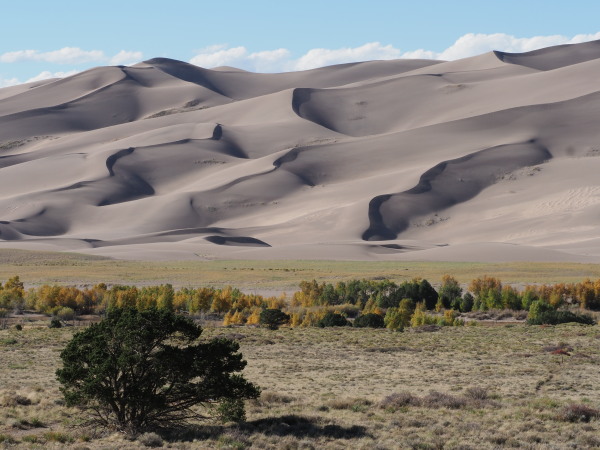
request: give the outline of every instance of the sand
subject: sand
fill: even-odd
[[[298,259],[600,262],[600,185],[597,174],[600,167],[600,79],[600,41],[542,49],[522,54],[494,52],[451,62],[424,60],[371,61],[290,73],[259,74],[228,67],[208,69],[160,57],[128,67],[98,67],[70,77],[0,89],[0,247],[82,252],[128,259]]]

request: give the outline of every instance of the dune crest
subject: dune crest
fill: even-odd
[[[229,67],[207,69],[167,58],[154,58],[129,67],[100,67],[66,78],[0,89],[0,246],[78,251],[122,258],[261,258],[512,261],[517,260],[600,261],[600,240],[596,227],[600,206],[596,164],[600,164],[600,82],[595,75],[600,67],[600,40],[515,54],[496,51],[457,61],[405,60],[352,63],[299,72],[260,74]]]

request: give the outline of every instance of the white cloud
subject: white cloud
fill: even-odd
[[[142,61],[143,57],[142,52],[136,51],[128,51],[122,50],[110,59],[110,65],[131,65]]]
[[[384,46],[378,42],[372,42],[353,48],[345,48],[332,50],[319,48],[310,50],[304,55],[293,63],[295,70],[305,70],[328,65],[370,60],[380,60],[399,59],[402,52],[391,45]]]
[[[225,45],[214,45],[200,50],[196,56],[191,59],[190,63],[203,67],[211,68],[225,65],[258,72],[274,72],[294,70],[304,70],[336,64],[372,60],[384,60],[405,58],[454,60],[477,55],[494,50],[519,53],[555,45],[577,43],[600,39],[600,32],[593,34],[582,34],[571,37],[556,35],[521,38],[502,33],[488,34],[465,34],[458,39],[451,46],[440,52],[423,49],[404,51],[391,45],[384,45],[378,42],[371,42],[358,47],[335,49],[316,48],[310,50],[297,58],[293,58],[290,51],[283,48],[252,53],[242,46],[229,48]]]
[[[570,38],[562,35],[536,36],[529,38],[518,38],[514,36],[501,33],[491,34],[476,34],[470,33],[461,37],[450,47],[439,53],[432,53],[435,59],[453,60],[476,55],[494,50],[515,53],[526,52],[546,47],[557,45],[579,43],[593,40],[600,39],[600,32],[595,34],[579,35]]]
[[[29,61],[44,62],[55,64],[80,64],[96,62],[99,63],[109,63],[115,65],[135,62],[139,62],[143,56],[141,52],[130,51],[122,50],[111,58],[106,55],[102,50],[83,50],[77,47],[65,47],[61,49],[47,52],[41,52],[37,50],[23,50],[8,52],[0,54],[0,62],[5,63],[13,63]]]
[[[26,83],[38,81],[55,78],[62,78],[70,76],[80,72],[76,70],[70,70],[72,71],[60,72],[56,72],[44,71],[36,76],[29,79],[24,83]]]
[[[8,79],[0,78],[0,88],[13,86],[16,85],[21,84],[21,80],[20,82],[17,78],[12,78]]]

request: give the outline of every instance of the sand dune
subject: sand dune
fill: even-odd
[[[156,58],[128,67],[100,67],[66,78],[0,89],[0,246],[78,251],[130,259],[265,258],[498,261],[537,260],[600,262],[600,188],[597,178],[600,150],[600,81],[594,76],[600,68],[600,40],[518,54],[495,52],[455,61],[403,60],[354,63],[292,73],[258,74],[224,66],[210,70],[166,58]]]

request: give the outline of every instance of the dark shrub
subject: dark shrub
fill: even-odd
[[[552,310],[539,313],[536,317],[530,318],[526,321],[529,325],[538,325],[547,324],[554,325],[564,323],[569,323],[573,322],[588,325],[595,325],[596,323],[594,319],[590,315],[584,314],[574,313],[570,311],[558,310]]]
[[[317,324],[320,328],[327,327],[332,327],[347,326],[351,325],[349,321],[344,317],[340,314],[329,312],[328,311],[325,315]]]
[[[384,398],[379,404],[380,408],[393,412],[403,407],[410,406],[418,406],[421,404],[421,400],[417,397],[408,392],[401,392],[399,393],[394,393]]]
[[[369,313],[360,316],[356,318],[353,325],[360,328],[364,327],[377,328],[384,328],[384,321],[383,317],[378,314],[373,313]]]
[[[62,323],[58,317],[53,317],[50,322],[49,327],[50,328],[60,328],[62,327]]]
[[[596,418],[600,417],[600,411],[596,409],[589,407],[585,405],[577,404],[572,404],[562,408],[559,414],[558,418],[561,420],[571,422],[589,422],[592,418]]]
[[[276,330],[280,326],[289,322],[290,316],[278,309],[265,309],[261,311],[259,319],[260,324],[264,325],[272,330]]]

